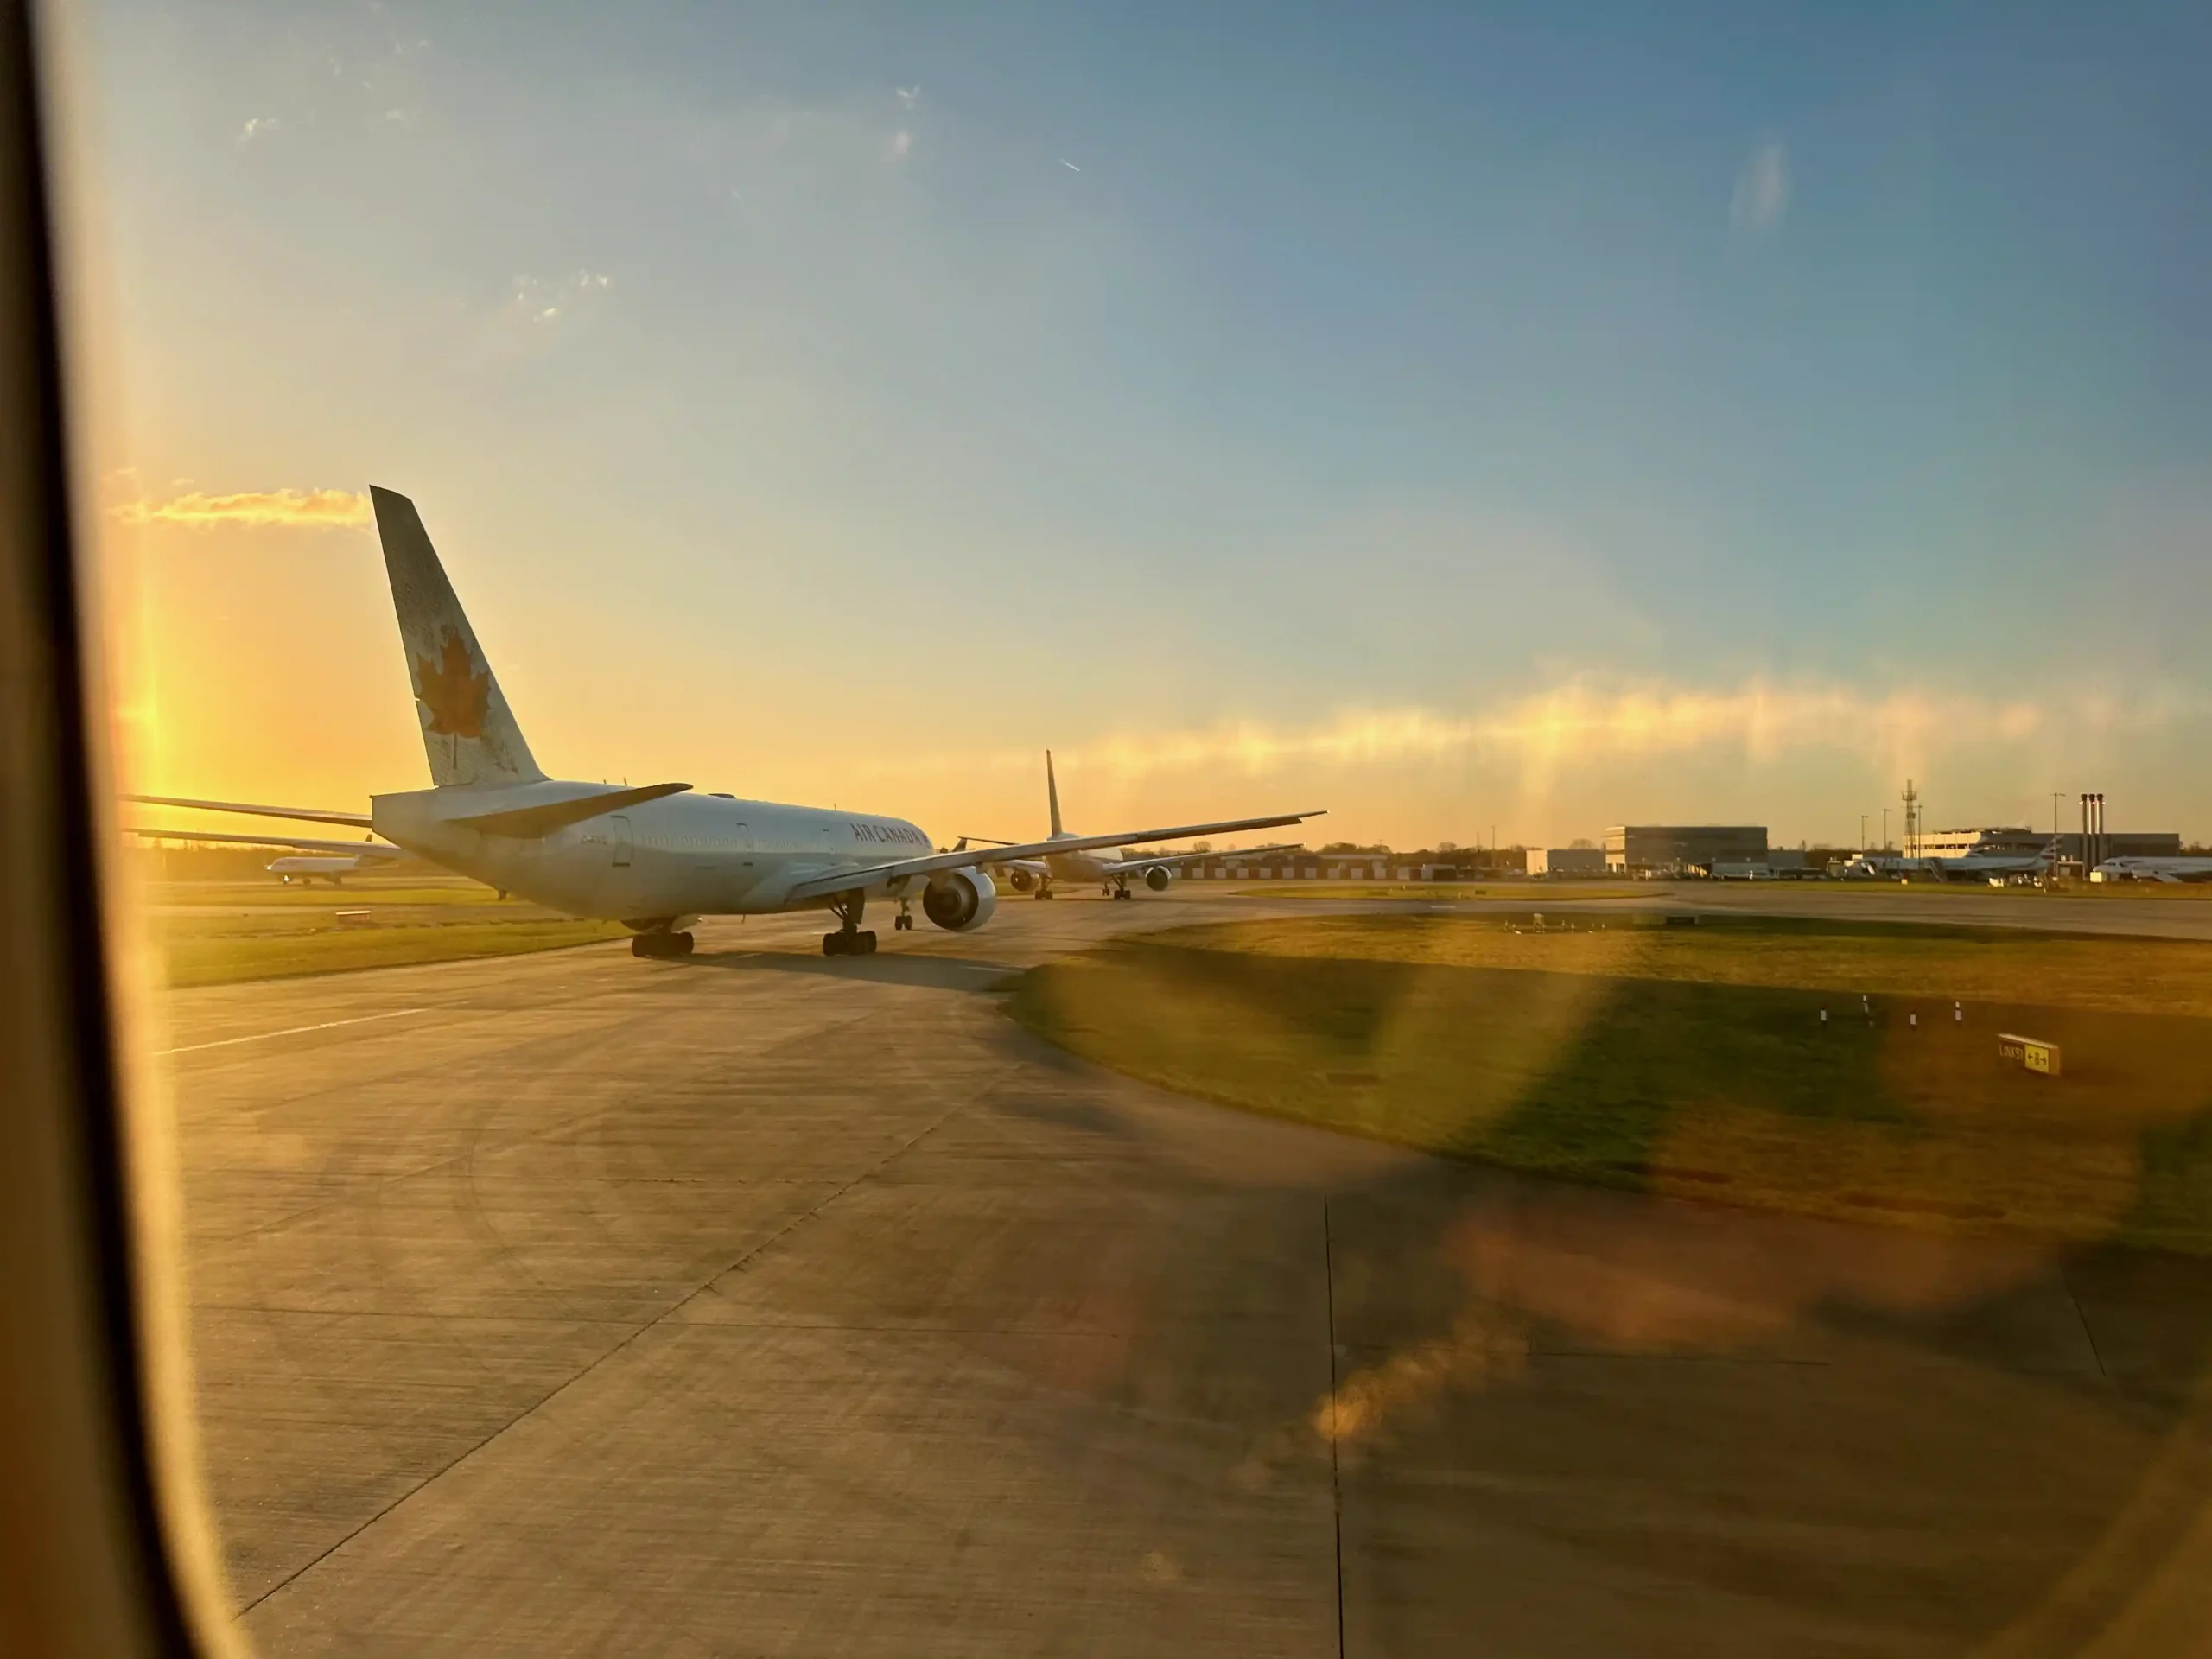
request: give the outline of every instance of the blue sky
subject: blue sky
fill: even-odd
[[[1787,839],[1848,836],[1916,774],[1943,820],[2047,818],[2051,789],[2104,788],[2119,825],[2212,830],[2203,767],[2212,689],[2196,639],[2212,590],[2212,235],[2207,13],[2176,7],[163,7],[108,0],[83,29],[92,76],[73,134],[97,172],[86,209],[119,392],[99,455],[112,503],[388,483],[417,498],[542,760],[908,812],[944,834],[1034,829],[1036,749],[1055,746],[1088,817],[1324,804],[1354,836],[1564,839],[1623,819],[1752,817]],[[141,766],[167,786],[347,797],[422,781],[372,546],[360,530],[156,522],[115,531]]]

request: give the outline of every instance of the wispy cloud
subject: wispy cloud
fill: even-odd
[[[115,507],[115,515],[125,523],[207,528],[226,524],[260,527],[274,526],[321,528],[361,526],[372,521],[367,495],[340,490],[282,490],[213,495],[194,492],[160,502],[142,500]]]
[[[1166,772],[1226,769],[1256,774],[1302,766],[1355,767],[1478,763],[1517,773],[1524,788],[1541,792],[1564,772],[1608,763],[1694,753],[1733,753],[1760,765],[1815,751],[1846,754],[1888,766],[1919,765],[1934,754],[1966,747],[2020,744],[2041,738],[2155,729],[2197,709],[2189,699],[2163,692],[2126,699],[2072,694],[2049,702],[1923,687],[1872,695],[1849,687],[1751,680],[1732,687],[1705,689],[1657,683],[1623,685],[1580,679],[1523,696],[1477,716],[1457,715],[1424,708],[1348,711],[1310,726],[1287,728],[1246,722],[1195,730],[1116,736],[1069,750],[1065,758],[1127,779]]]
[[[514,277],[510,310],[534,324],[552,324],[574,309],[577,302],[607,293],[614,285],[612,276],[586,269],[563,278],[542,278],[523,274]]]
[[[885,146],[884,159],[891,162],[901,162],[911,154],[913,144],[913,135],[910,130],[901,130],[893,134]]]
[[[1755,149],[1738,175],[1731,201],[1730,219],[1732,229],[1738,237],[1756,238],[1770,234],[1780,226],[1789,204],[1791,188],[1787,152],[1779,142],[1767,141]]]
[[[276,130],[282,124],[276,118],[256,116],[249,118],[245,122],[238,135],[238,141],[242,143],[252,142]]]
[[[918,84],[908,88],[894,88],[895,94],[903,108],[912,109],[919,103],[922,88]]]

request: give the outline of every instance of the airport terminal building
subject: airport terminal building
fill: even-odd
[[[1605,833],[1603,850],[1606,871],[1612,874],[1659,875],[1693,872],[1709,873],[1716,864],[1764,865],[1769,861],[1767,827],[1764,826],[1724,825],[1628,825],[1609,828]]]

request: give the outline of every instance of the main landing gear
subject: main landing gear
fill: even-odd
[[[913,931],[914,922],[911,909],[912,899],[902,899],[899,901],[899,907],[893,921],[894,931]]]
[[[1103,890],[1104,895],[1115,900],[1129,900],[1133,896],[1125,880],[1108,884]]]
[[[632,940],[633,955],[638,957],[671,959],[687,957],[693,953],[696,941],[690,931],[655,931],[636,934]]]
[[[1049,881],[1039,881],[1033,895],[1034,899],[1041,900],[1052,899],[1055,895]]]
[[[823,956],[874,955],[878,940],[874,931],[861,931],[857,925],[864,912],[865,894],[856,892],[837,895],[830,906],[842,924],[839,931],[823,935]]]

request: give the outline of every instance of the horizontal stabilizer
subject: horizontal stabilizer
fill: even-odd
[[[690,790],[689,783],[664,783],[448,820],[444,822],[491,835],[530,839],[539,838],[586,820]]]
[[[370,816],[278,805],[252,804],[200,799],[132,794],[123,798],[134,803],[181,808],[220,811],[257,817],[284,818],[367,829],[373,827]]]

